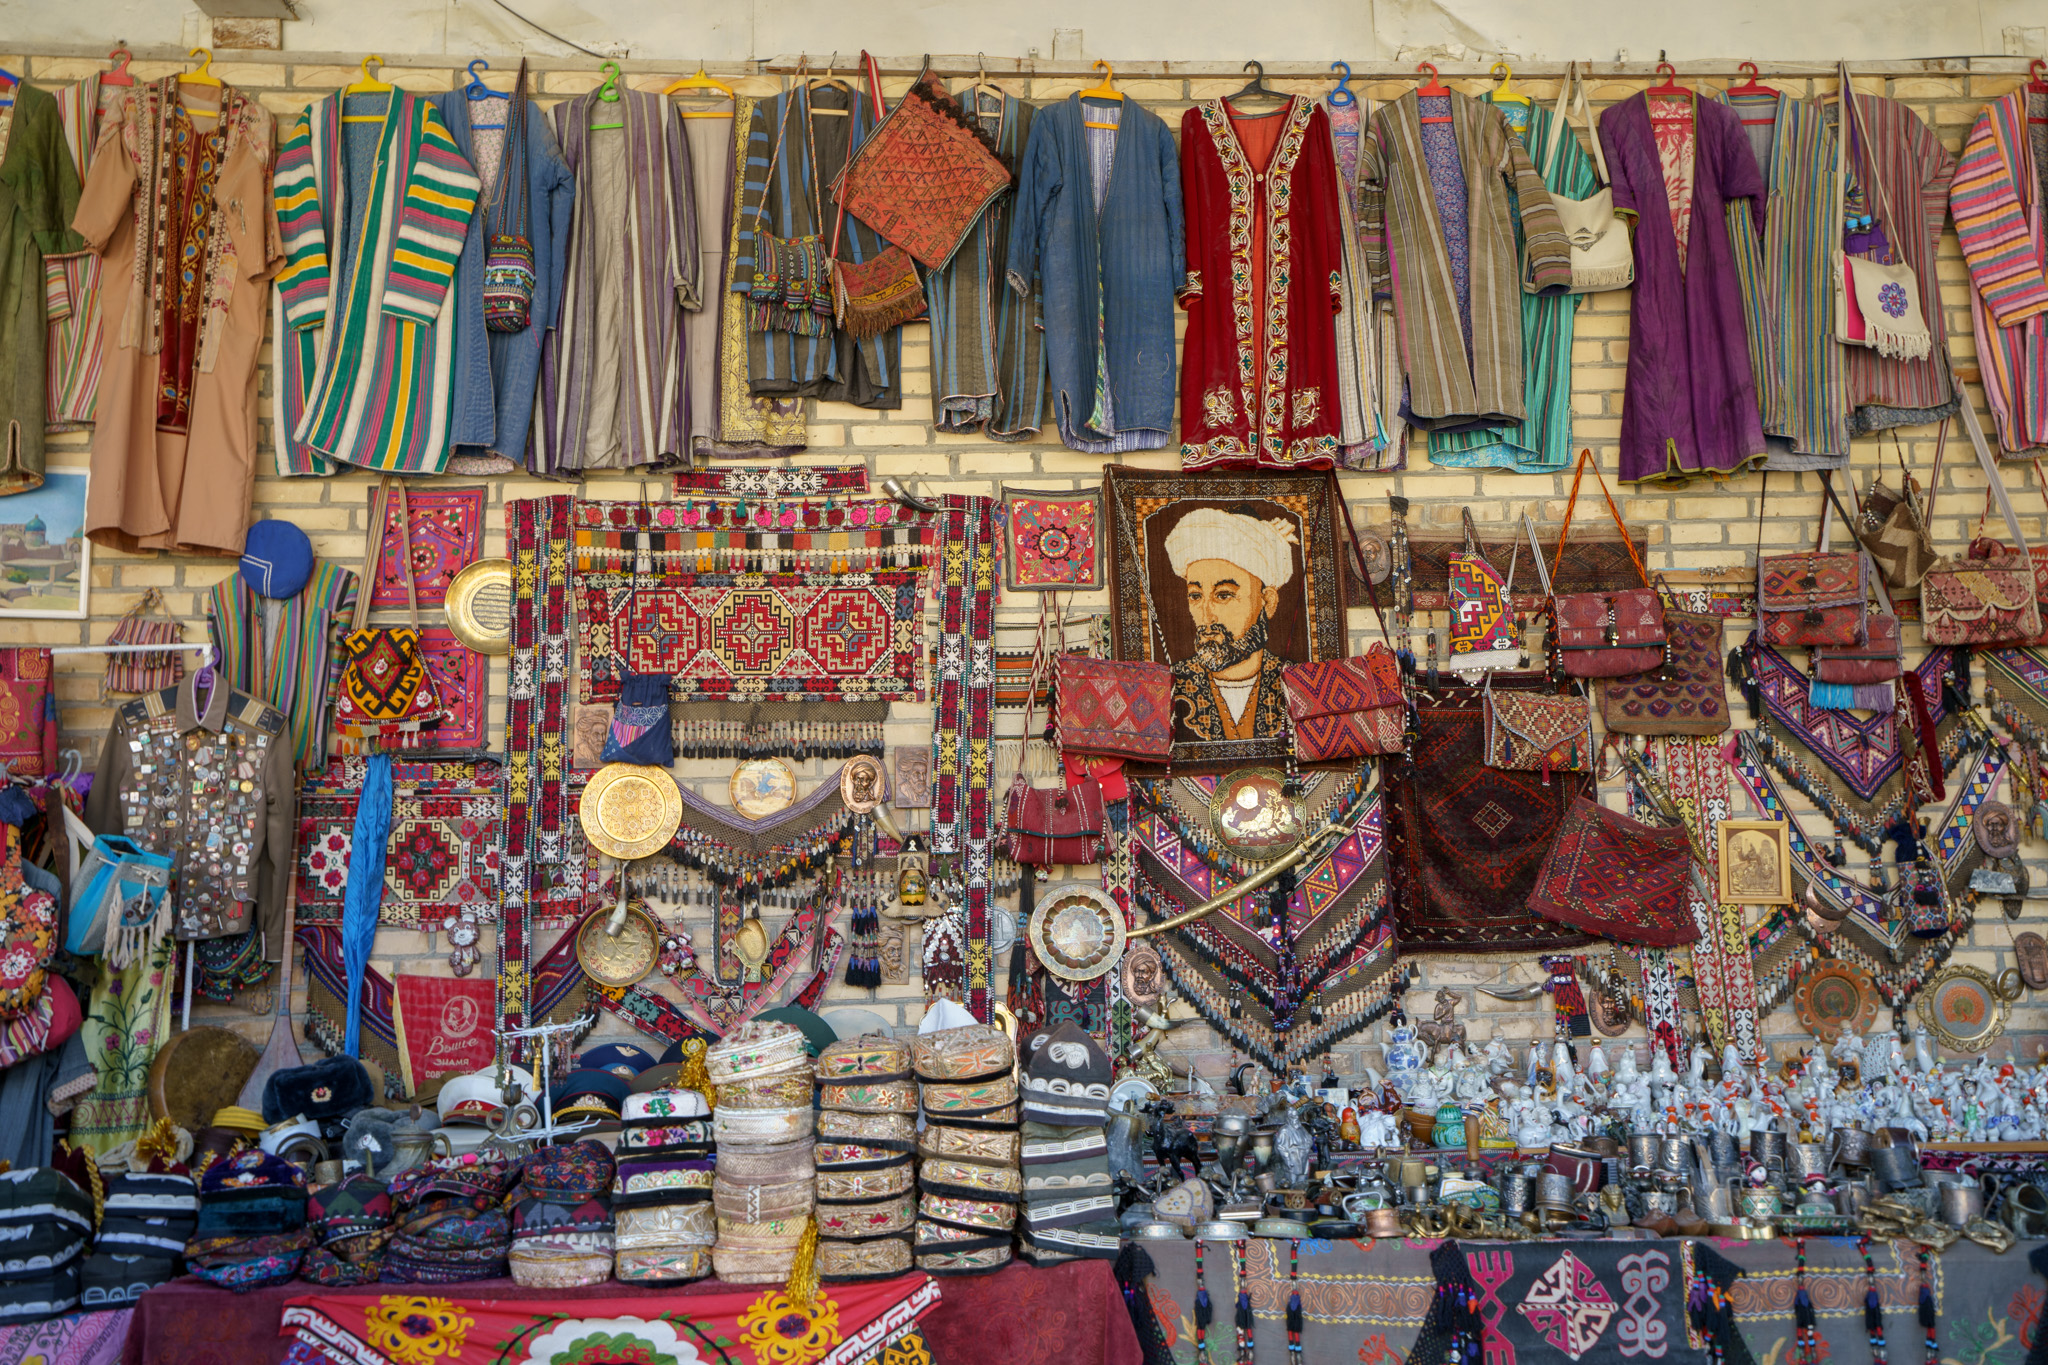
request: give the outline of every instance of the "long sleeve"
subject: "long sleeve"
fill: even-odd
[[[283,962],[290,948],[284,941],[284,920],[295,869],[297,783],[289,722],[268,746],[262,777],[266,803],[263,882],[258,886],[257,922],[262,930],[266,961]]]
[[[1207,197],[1204,192],[1205,168],[1200,164],[1212,142],[1199,106],[1185,111],[1182,117],[1178,174],[1184,212],[1199,226],[1210,221]],[[1175,258],[1183,262],[1184,278],[1175,294],[1183,309],[1203,294],[1205,285],[1203,251],[1209,236],[1199,231],[1185,234],[1185,247],[1175,249]]]
[[[120,793],[128,781],[133,761],[126,730],[117,712],[115,723],[103,739],[94,778],[83,812],[83,819],[95,835],[122,833],[120,817]]]
[[[1988,313],[2000,327],[2010,327],[2048,311],[2048,274],[2035,250],[2012,170],[2015,159],[2007,156],[1994,121],[1999,106],[1987,106],[1969,137],[1951,187],[1950,203],[1967,267]]]
[[[785,95],[757,101],[748,129],[734,131],[741,140],[735,149],[743,168],[739,178],[740,195],[732,210],[737,217],[734,267],[731,273],[731,292],[748,293],[756,267],[756,238],[761,231],[775,232],[768,197],[770,190],[767,179],[782,100],[794,97]]]
[[[545,316],[533,319],[533,324],[548,330],[558,325],[568,266],[568,246],[575,201],[575,179],[561,153],[553,131],[538,106],[530,106],[528,115],[530,163],[541,192],[530,209],[536,219],[544,215],[550,227],[549,259],[544,264],[552,283]]]
[[[1358,180],[1359,232],[1372,295],[1377,302],[1392,299],[1392,279],[1386,229],[1386,201],[1389,170],[1381,113],[1373,116],[1362,130],[1360,140]]]
[[[1154,118],[1152,122],[1158,147],[1160,182],[1164,186],[1169,255],[1170,261],[1185,261],[1185,228],[1184,205],[1178,169],[1177,151],[1173,139],[1163,123]],[[1187,288],[1187,279],[1184,272],[1173,284],[1176,295]]]
[[[1316,260],[1325,265],[1330,310],[1334,316],[1343,312],[1342,231],[1337,196],[1341,191],[1337,167],[1332,148],[1327,115],[1319,109],[1314,114],[1303,153],[1302,186],[1307,195],[1299,200],[1305,207],[1307,229]]]
[[[62,124],[52,99],[37,105],[48,112],[46,116],[36,118],[29,128],[18,127],[14,136],[33,136],[36,162],[30,175],[35,187],[20,198],[38,248],[46,256],[73,254],[84,249],[85,243],[71,227],[79,205],[80,181],[76,166],[64,144]]]
[[[417,148],[408,176],[381,307],[385,315],[428,324],[438,319],[460,256],[467,228],[480,194],[480,181],[460,151],[439,112],[428,100],[413,100],[420,123]]]
[[[285,323],[296,332],[325,324],[331,268],[315,173],[311,119],[317,106],[308,106],[299,116],[281,148],[273,178],[273,203],[285,250],[285,261],[276,279]]]
[[[1037,281],[1045,238],[1050,229],[1056,200],[1062,188],[1054,125],[1057,119],[1051,110],[1033,120],[1014,203],[1009,236],[1009,254],[1005,270],[1009,286],[1020,296],[1029,298]]]
[[[1540,296],[1568,294],[1571,281],[1571,249],[1551,196],[1519,137],[1503,135],[1503,153],[1499,169],[1516,198],[1525,245],[1526,277]]]
[[[1602,113],[1593,134],[1602,139],[1603,156],[1609,173],[1612,204],[1615,213],[1634,222],[1639,213],[1637,192],[1628,173],[1629,160],[1624,154],[1617,137],[1609,131],[1609,115],[1623,106],[1617,105]]]
[[[666,100],[662,104],[670,181],[669,189],[674,226],[671,248],[677,259],[677,302],[686,310],[695,311],[702,307],[703,287],[699,237],[702,228],[697,219],[693,172],[688,141],[683,135],[680,115],[669,111]]]

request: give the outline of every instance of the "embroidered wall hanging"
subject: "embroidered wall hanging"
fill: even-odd
[[[1585,944],[1584,934],[1536,916],[1525,907],[1560,823],[1574,798],[1589,790],[1590,777],[1577,773],[1506,770],[1485,766],[1483,693],[1477,688],[1450,685],[1416,694],[1420,736],[1405,760],[1394,760],[1389,781],[1389,843],[1398,936],[1404,951],[1550,951]],[[1546,688],[1540,676],[1493,674],[1495,692]]]
[[[1110,467],[1104,479],[1110,545],[1113,654],[1120,661],[1168,662],[1173,666],[1175,723],[1172,765],[1178,771],[1211,771],[1285,759],[1291,731],[1279,676],[1288,665],[1346,656],[1345,555],[1338,534],[1335,475],[1325,472],[1191,475]]]
[[[1101,588],[1103,584],[1100,552],[1100,501],[1095,491],[1040,491],[1004,489],[1004,515],[1008,531],[1005,586],[1012,591],[1043,592]]]
[[[1690,954],[1703,1024],[1716,1050],[1734,1041],[1742,1057],[1757,1057],[1760,1043],[1757,1027],[1758,1008],[1749,945],[1739,907],[1718,905],[1707,896],[1703,882],[1694,884],[1688,904],[1700,933]],[[1717,851],[1719,823],[1730,816],[1730,772],[1722,740],[1711,737],[1667,737],[1658,742],[1666,781],[1687,825],[1703,849]]]
[[[720,1038],[767,1009],[789,1006],[812,1009],[835,976],[846,945],[835,923],[836,914],[828,911],[820,940],[814,943],[815,908],[794,911],[774,941],[758,982],[727,988],[701,970],[672,980],[680,998],[675,1000],[641,985],[619,988],[585,980],[591,1000],[644,1033],[676,1043],[693,1037]]]
[[[487,657],[466,647],[445,627],[426,627],[422,632],[419,648],[446,715],[438,726],[424,733],[424,746],[436,749],[474,749],[483,746],[487,731],[489,703],[489,667]]]
[[[410,507],[410,552],[420,605],[442,604],[453,576],[480,556],[486,494],[485,488],[435,488],[409,489],[403,504],[394,499],[387,510],[371,603],[372,608],[406,607],[408,601],[403,559],[409,541],[401,524],[401,506]]]
[[[646,575],[596,574],[585,576],[579,625],[583,702],[615,700],[626,673],[670,674],[672,700],[684,702],[750,697],[795,700],[923,700],[924,574],[906,569],[852,575],[745,575],[680,572]]]
[[[51,682],[52,656],[48,648],[16,648],[0,649],[0,759],[15,776],[40,777],[54,772],[57,758],[57,729],[55,703]]]
[[[497,918],[499,853],[491,833],[503,820],[504,795],[496,763],[393,762],[393,807],[380,924],[434,929],[447,913],[468,910],[481,921]],[[344,757],[308,781],[301,789],[298,808],[298,920],[304,924],[342,922],[352,837],[366,760]]]
[[[1848,797],[1865,804],[1880,803],[1888,786],[1904,772],[1906,758],[1918,740],[1910,734],[1910,713],[1896,712],[1862,718],[1850,712],[1813,707],[1809,701],[1810,679],[1772,646],[1756,643],[1753,636],[1743,655],[1776,737],[1788,738],[1819,760]],[[1949,720],[1941,684],[1950,652],[1937,648],[1903,678],[1905,687],[1919,686],[1933,722],[1945,732]]]
[[[721,466],[675,472],[671,477],[674,497],[710,496],[769,499],[814,497],[832,494],[865,493],[869,488],[868,468],[864,465],[795,467]]]

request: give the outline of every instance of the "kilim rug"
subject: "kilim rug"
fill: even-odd
[[[859,574],[604,573],[584,575],[578,620],[583,702],[614,701],[627,674],[670,675],[670,697],[677,702],[754,698],[800,701],[855,699],[923,701],[924,574],[917,570],[891,569]]]
[[[405,504],[409,510],[410,541],[401,526],[401,503],[395,496],[389,502],[371,602],[373,608],[406,608],[408,600],[403,556],[409,543],[415,589],[419,606],[442,604],[453,576],[480,556],[486,496],[485,488],[421,488],[415,481],[407,486]]]
[[[481,922],[497,919],[499,853],[493,833],[503,820],[504,797],[499,765],[473,762],[394,761],[392,824],[379,924],[414,927],[468,907]],[[342,922],[351,846],[365,759],[338,759],[301,788],[298,807],[298,918],[301,923],[338,924]]]
[[[466,647],[446,627],[427,627],[423,629],[419,647],[439,697],[449,713],[439,725],[423,733],[423,747],[444,750],[481,748],[485,742],[489,717],[489,658]]]
[[[1407,757],[1389,762],[1389,843],[1397,934],[1403,951],[1533,952],[1575,947],[1588,941],[1584,934],[1536,916],[1525,907],[1563,816],[1574,798],[1591,788],[1588,774],[1499,770],[1485,765],[1483,698],[1479,688],[1449,685],[1416,692],[1420,734]],[[1549,688],[1541,678],[1493,674],[1494,689],[1536,690]]]

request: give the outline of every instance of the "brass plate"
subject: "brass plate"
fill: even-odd
[[[681,825],[682,803],[674,778],[665,768],[613,762],[597,772],[586,785],[580,804],[580,819],[590,847],[623,862],[644,858],[666,847]]]
[[[1272,768],[1246,768],[1232,771],[1219,778],[1210,803],[1210,826],[1219,843],[1236,857],[1262,864],[1286,854],[1299,844],[1306,831],[1306,812],[1302,801],[1285,793],[1286,774]]]
[[[637,983],[654,969],[659,955],[660,928],[638,901],[628,904],[626,920],[620,934],[615,937],[605,931],[612,911],[604,907],[590,914],[578,928],[575,949],[578,962],[588,977],[599,985],[621,989]]]
[[[749,759],[738,764],[729,783],[729,793],[733,808],[750,819],[757,819],[786,809],[796,801],[796,777],[790,766],[780,759]]]
[[[1978,968],[1953,963],[1922,988],[1915,1001],[1921,1020],[1942,1043],[1957,1051],[1974,1053],[1983,1051],[2005,1028],[2010,1015],[2011,1004],[1999,997],[1993,978]]]
[[[1846,962],[1821,962],[1804,975],[1794,995],[1794,1007],[1801,1024],[1819,1041],[1830,1045],[1839,1038],[1845,1026],[1852,1027],[1859,1035],[1867,1032],[1876,1017],[1881,1000],[1870,974]]]
[[[1126,945],[1127,930],[1122,913],[1113,900],[1100,889],[1079,883],[1068,883],[1049,890],[1040,901],[1029,922],[1028,935],[1032,947],[1049,973],[1066,981],[1086,981],[1102,976],[1116,966]]]
[[[450,582],[443,605],[449,629],[461,643],[473,651],[488,655],[510,654],[513,611],[513,565],[508,558],[490,558],[477,561],[460,570]]]
[[[847,760],[840,772],[840,787],[843,804],[858,814],[869,814],[888,796],[888,786],[881,760],[869,755],[859,755]]]

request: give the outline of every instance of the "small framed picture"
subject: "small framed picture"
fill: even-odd
[[[0,618],[85,619],[88,615],[91,543],[83,536],[88,478],[86,470],[49,470],[41,488],[0,498]]]
[[[1767,820],[1723,820],[1719,826],[1720,859],[1719,892],[1721,902],[1746,905],[1780,905],[1793,903],[1788,827],[1784,822]]]

